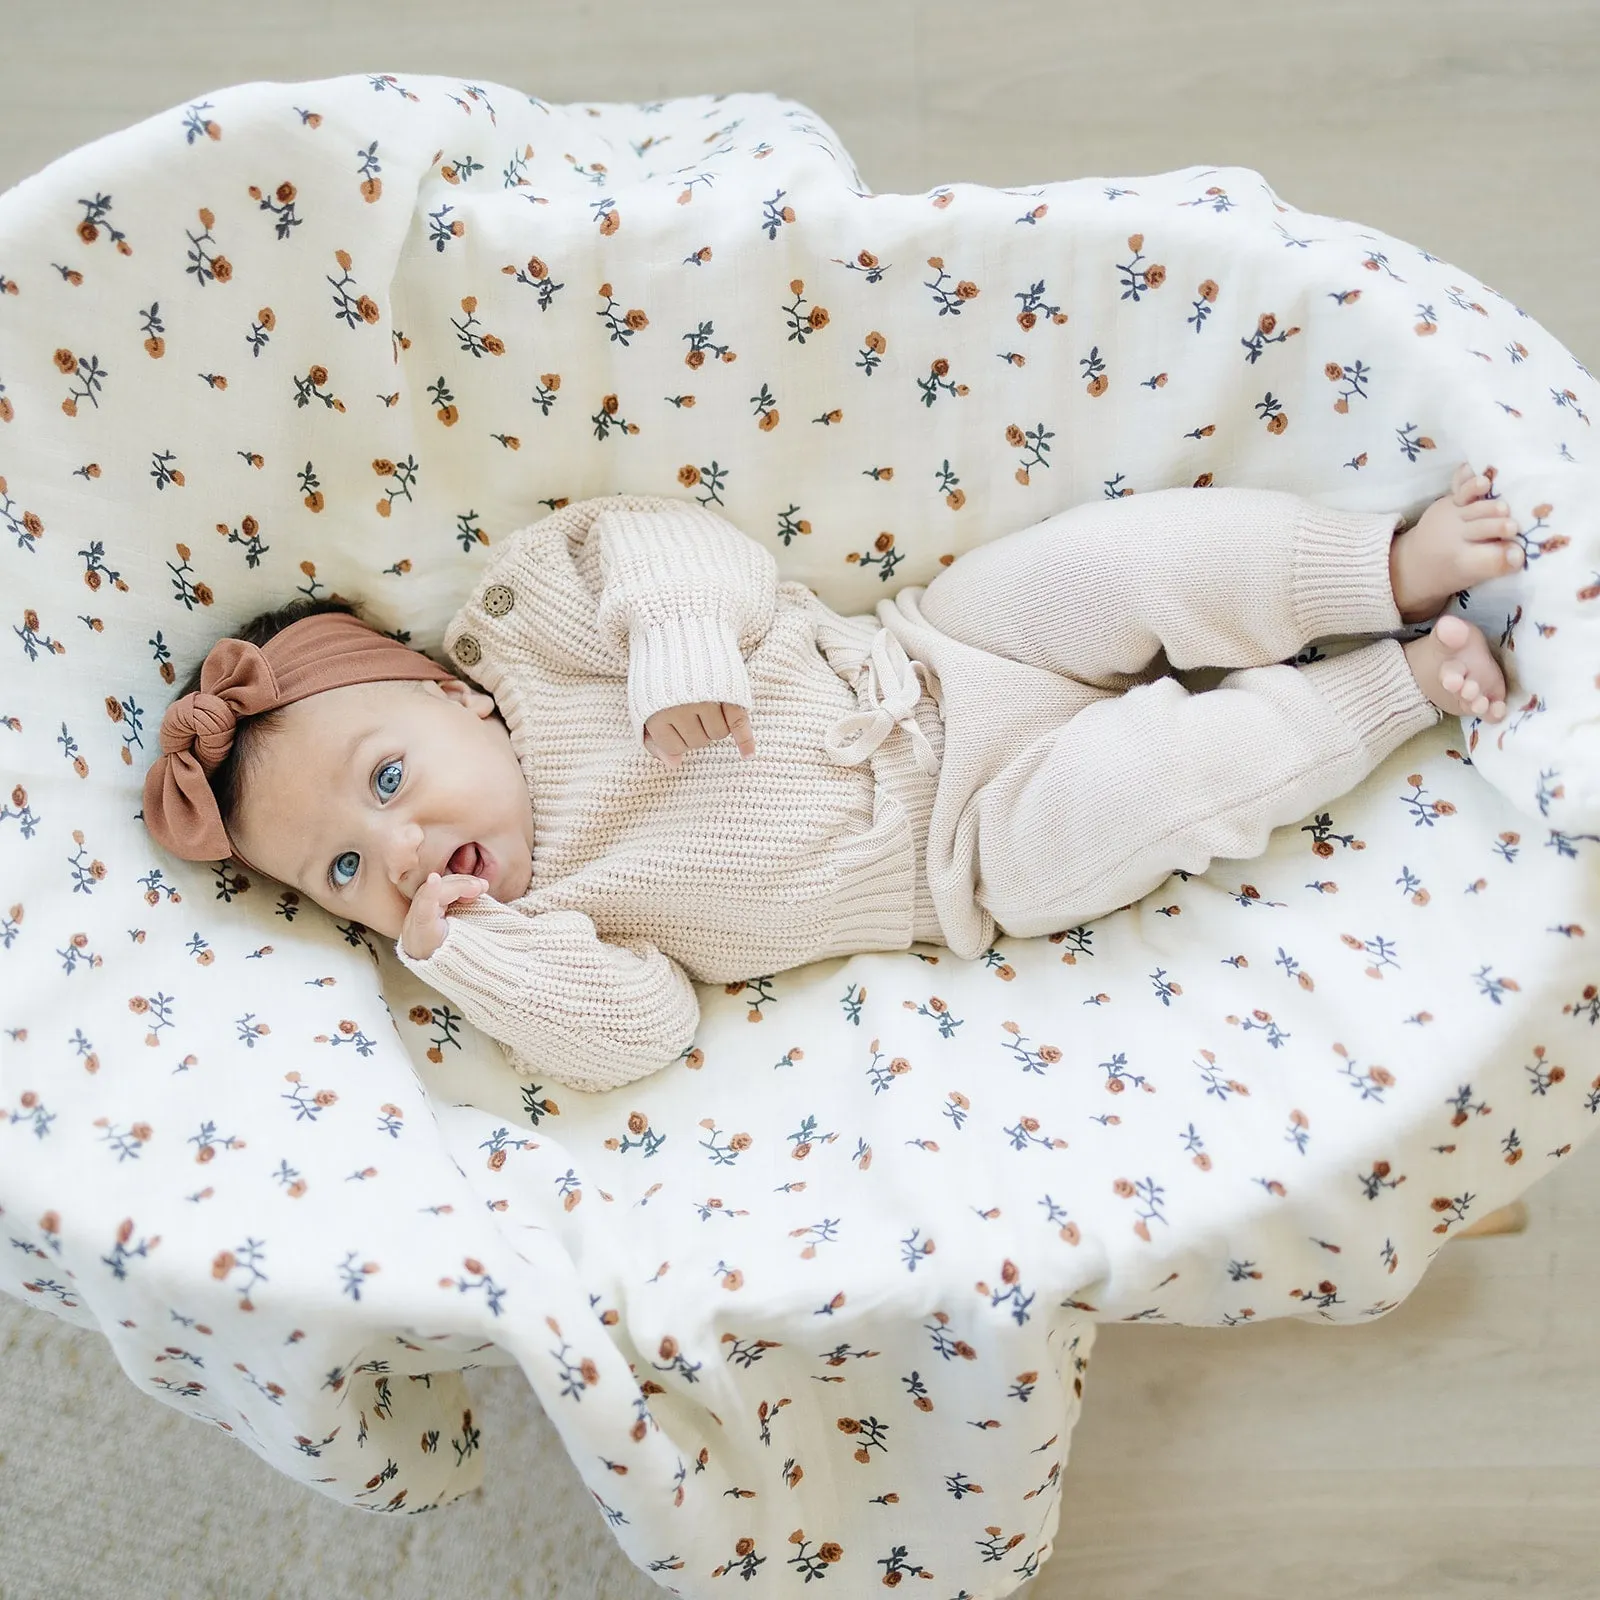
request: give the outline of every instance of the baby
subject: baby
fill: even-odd
[[[1067,928],[1135,902],[1175,871],[1260,854],[1274,829],[1340,797],[1440,713],[1502,720],[1506,682],[1480,629],[1453,615],[1403,646],[1388,634],[1436,616],[1454,595],[1520,566],[1519,527],[1469,467],[1403,532],[1399,515],[1338,512],[1274,490],[1171,489],[1085,505],[964,553],[926,586],[905,588],[866,616],[840,617],[801,583],[779,581],[771,552],[696,503],[621,495],[574,504],[507,538],[443,638],[451,669],[363,624],[344,602],[298,602],[217,643],[166,712],[142,813],[154,839],[186,860],[233,859],[396,942],[397,957],[502,1044],[516,1069],[586,1089],[608,1089],[658,1069],[689,1050],[700,1022],[694,982],[730,983],[853,952],[941,942],[964,959],[982,955],[998,930],[1023,938]],[[1380,635],[1344,654],[1291,664],[1307,642],[1335,635]],[[1228,668],[1216,687],[1191,694],[1173,672]]]

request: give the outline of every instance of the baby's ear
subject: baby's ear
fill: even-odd
[[[487,718],[496,713],[497,707],[491,696],[458,679],[451,678],[446,680],[434,680],[435,686],[446,698],[462,706],[481,718]]]

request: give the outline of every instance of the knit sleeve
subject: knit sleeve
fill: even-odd
[[[690,1047],[699,1025],[698,999],[686,971],[649,943],[614,945],[600,939],[589,916],[569,908],[531,914],[492,901],[479,901],[456,906],[447,920],[447,937],[429,960],[413,960],[397,942],[397,955],[405,966],[460,1006],[466,1018],[501,1044],[515,1070],[586,1091],[605,1091],[648,1075],[673,1062]]]
[[[731,703],[752,710],[752,693],[744,657],[762,641],[774,617],[778,577],[774,555],[731,524],[697,506],[683,504],[657,510],[617,509],[596,516],[590,537],[597,550],[599,581],[597,624],[603,638],[628,649],[628,706],[636,739],[642,739],[645,722],[658,710],[703,701]]]

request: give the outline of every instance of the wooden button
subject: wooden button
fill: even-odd
[[[479,642],[475,637],[469,634],[460,636],[453,647],[453,654],[464,666],[471,667],[479,663],[482,654]]]
[[[508,585],[496,584],[489,587],[485,592],[483,599],[483,608],[490,616],[498,618],[505,615],[513,609],[515,602],[514,592]]]

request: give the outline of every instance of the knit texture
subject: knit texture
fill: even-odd
[[[1360,633],[1399,627],[1387,576],[1392,519],[1336,513],[1270,492],[1211,490],[1142,495],[1138,525],[1090,506],[967,553],[926,588],[905,588],[869,616],[839,617],[800,584],[780,581],[770,552],[698,504],[629,495],[577,503],[508,538],[445,635],[445,651],[496,699],[528,783],[534,823],[533,884],[511,907],[483,900],[458,905],[432,958],[399,958],[504,1046],[517,1070],[596,1091],[629,1082],[691,1051],[699,1018],[693,982],[737,982],[834,956],[937,939],[968,959],[983,954],[998,927],[1020,935],[1056,930],[1130,902],[1178,867],[1198,872],[1212,853],[1257,854],[1272,828],[1347,790],[1404,739],[1437,719],[1391,639],[1300,669],[1278,666],[1234,673],[1238,686],[1191,696],[1150,664],[1152,649],[1198,665],[1293,654],[1308,623]],[[749,713],[757,754],[745,760],[727,738],[668,768],[643,748],[644,723],[656,711],[701,700],[741,704]],[[1189,549],[1190,605],[1174,603],[1163,552]],[[1247,570],[1256,589],[1242,607],[1231,585]],[[1255,716],[1253,741],[1241,747],[1239,715]]]

